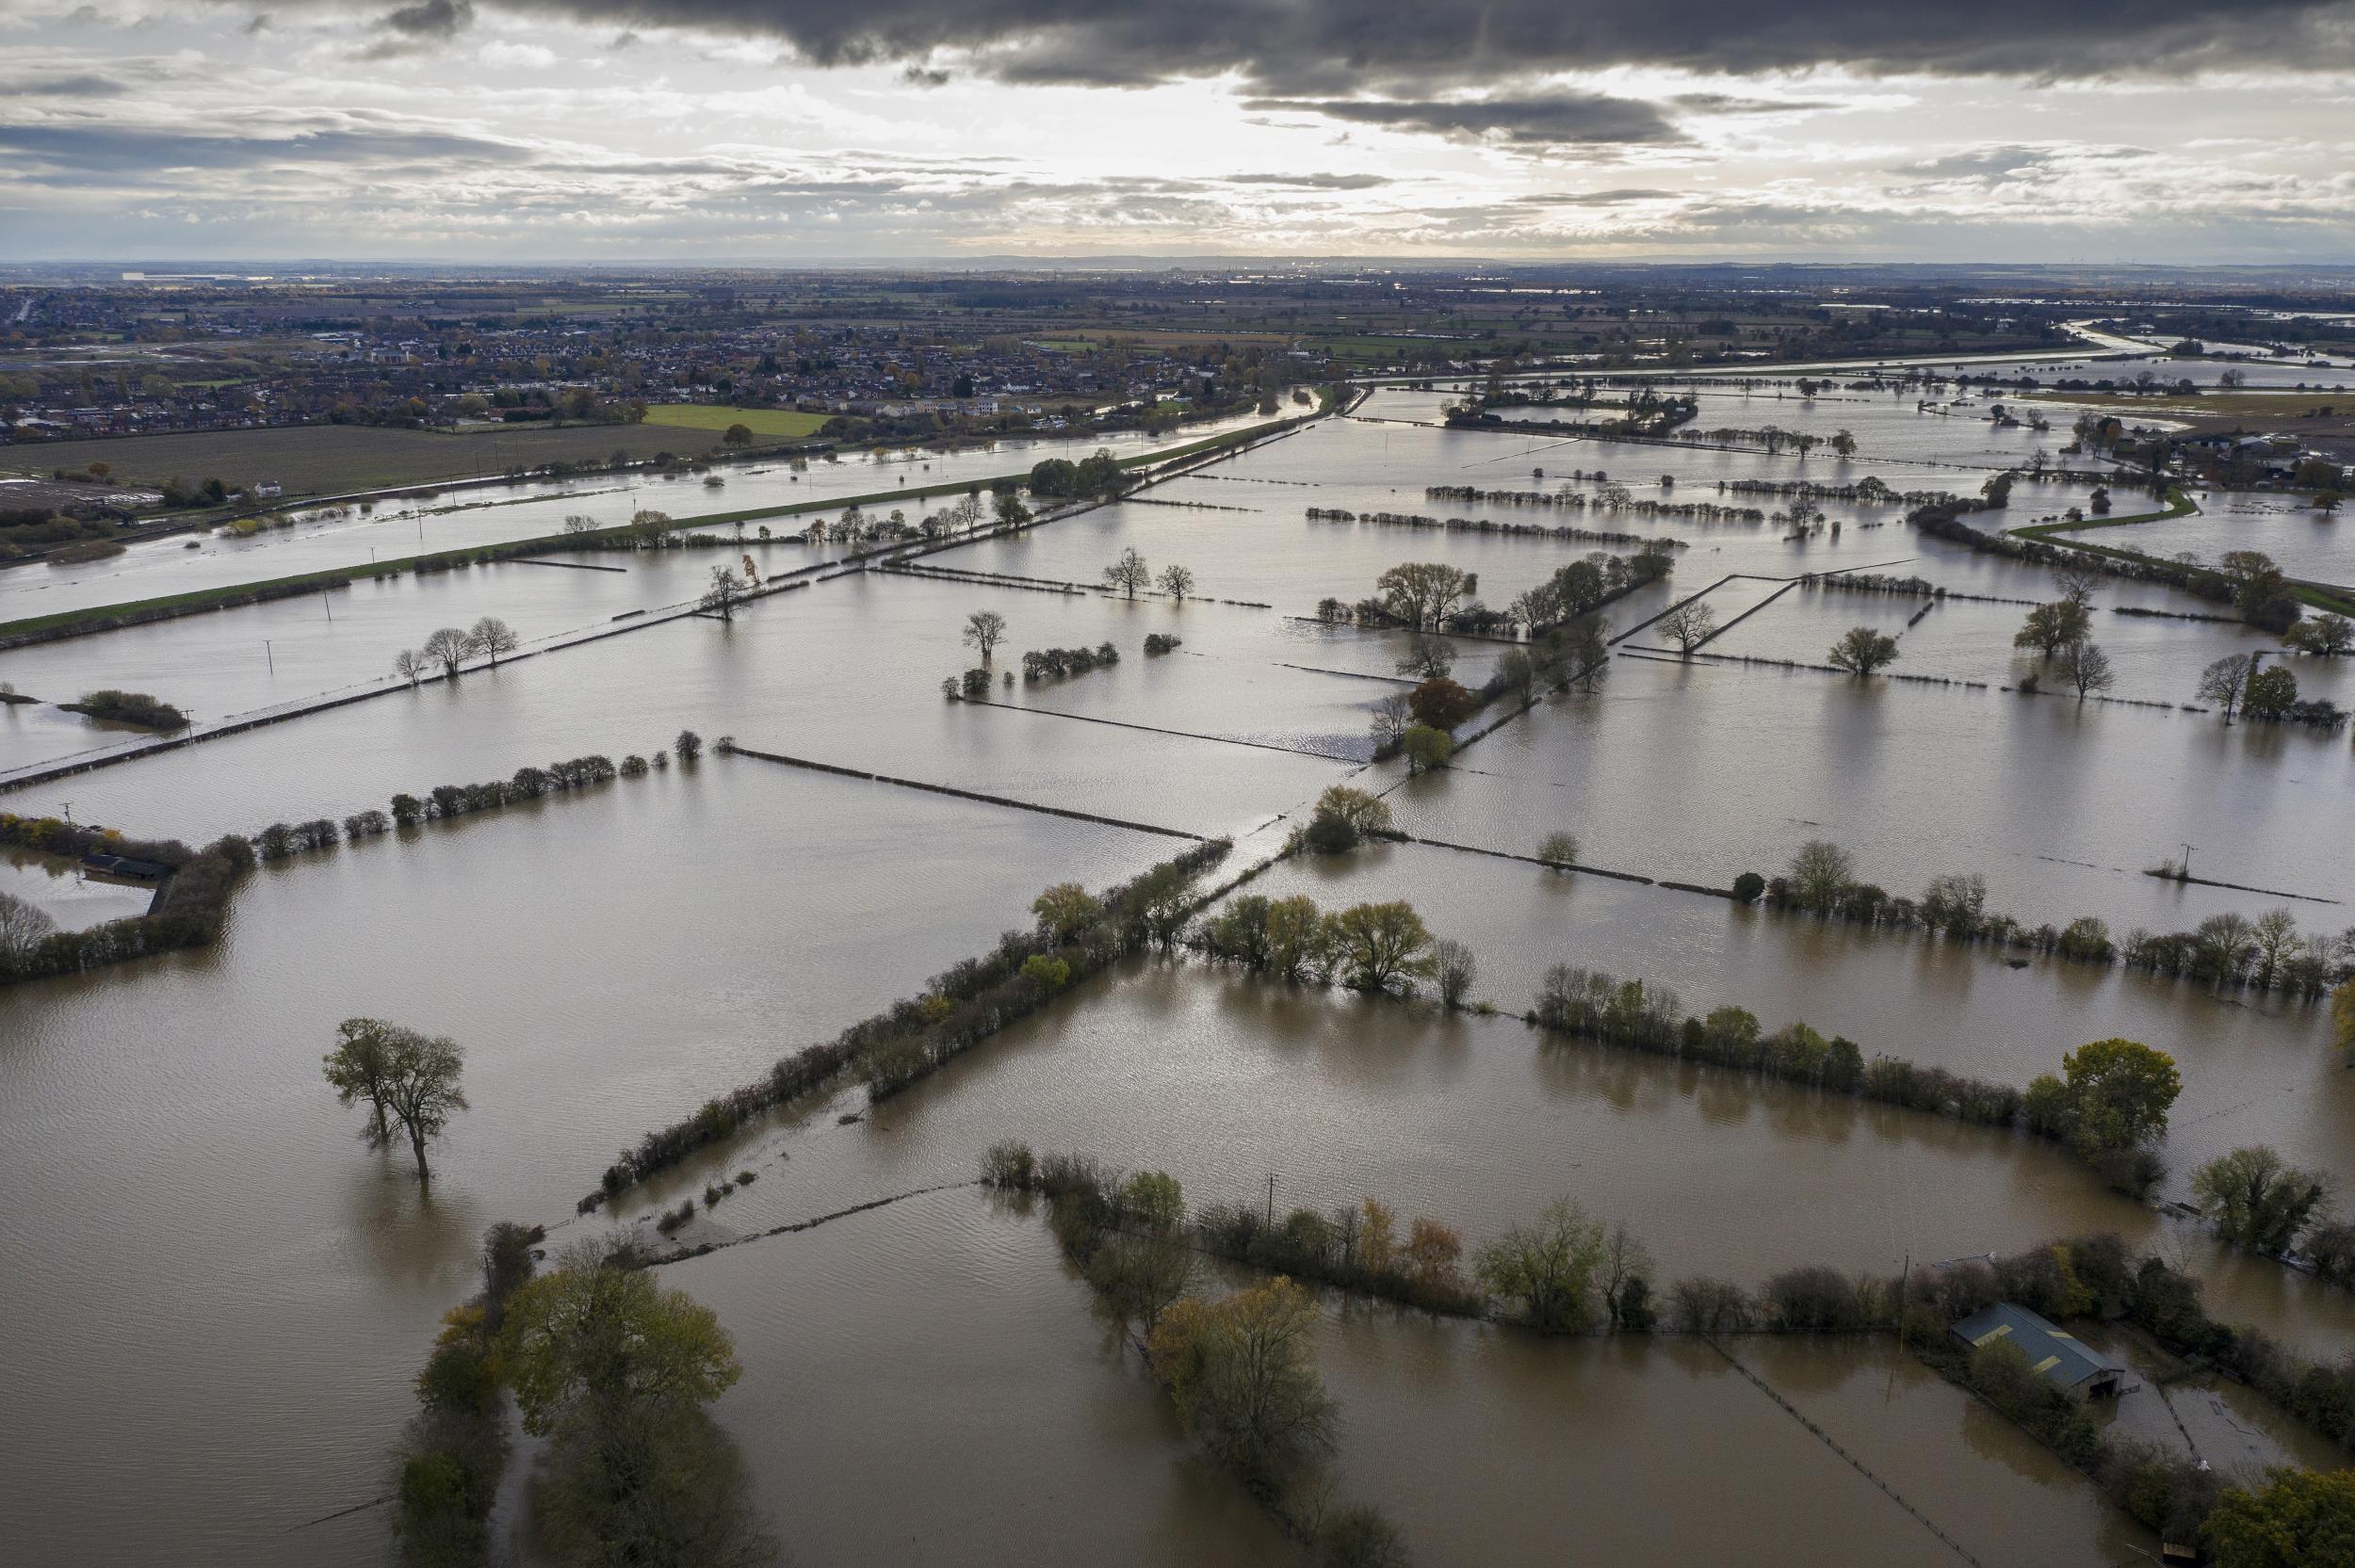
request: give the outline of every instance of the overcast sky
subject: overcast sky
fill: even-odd
[[[1769,258],[2355,263],[2355,0],[418,0],[414,5],[0,2],[0,259],[262,258],[815,262],[863,257],[1232,253],[1618,259]]]

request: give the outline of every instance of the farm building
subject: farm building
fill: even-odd
[[[2012,1302],[1999,1302],[1953,1325],[1953,1335],[1974,1349],[2003,1340],[2016,1345],[2026,1354],[2030,1369],[2067,1392],[2081,1396],[2119,1394],[2125,1371],[2123,1365],[2083,1342],[2033,1311]]]

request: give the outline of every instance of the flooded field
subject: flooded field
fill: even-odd
[[[0,990],[0,1234],[19,1285],[0,1298],[0,1408],[1,1511],[31,1560],[307,1564],[382,1554],[386,1461],[440,1316],[470,1292],[480,1232],[501,1219],[549,1224],[551,1245],[652,1218],[739,1169],[756,1172],[682,1238],[724,1242],[927,1188],[952,1188],[664,1267],[736,1334],[747,1374],[715,1407],[774,1531],[804,1562],[1275,1560],[1281,1535],[1186,1434],[1038,1220],[966,1187],[1000,1139],[1171,1172],[1194,1202],[1334,1207],[1370,1195],[1489,1240],[1565,1195],[1643,1237],[1664,1281],[1702,1272],[1751,1283],[1801,1264],[1875,1274],[2109,1230],[2201,1275],[2211,1310],[2320,1356],[2355,1343],[2355,1294],[2220,1244],[2202,1223],[2119,1194],[2050,1142],[1535,1033],[1518,1018],[1554,962],[1638,977],[1951,1071],[2021,1086],[2087,1041],[2123,1035],[2171,1054],[2181,1073],[2159,1197],[2183,1201],[2201,1162],[2257,1142],[2355,1193],[2355,1093],[2322,1004],[1878,932],[1511,859],[1567,831],[1585,865],[1720,888],[1827,839],[1897,896],[1949,871],[1985,876],[1990,907],[2036,924],[2098,914],[2118,936],[2284,907],[2316,939],[2355,928],[2355,756],[2347,735],[2177,711],[2212,660],[2276,645],[2237,624],[2117,613],[2217,609],[2153,585],[2104,582],[2093,615],[2124,703],[2005,691],[2038,667],[2011,639],[2052,575],[1920,535],[1895,506],[1735,489],[1861,481],[1962,494],[2068,433],[1996,424],[1986,389],[1854,391],[1843,375],[1811,397],[1779,381],[1701,386],[1697,429],[1850,431],[1857,453],[1542,439],[1436,428],[1447,394],[1389,387],[1345,416],[1072,517],[699,617],[629,623],[695,598],[735,549],[578,557],[387,581],[0,654],[0,676],[42,703],[0,706],[0,770],[73,756],[126,736],[48,705],[103,686],[152,691],[206,721],[335,694],[366,699],[1,794],[0,810],[203,842],[586,754],[653,757],[679,734],[996,799],[983,800],[724,754],[265,865],[236,891],[218,944]],[[1326,1300],[1315,1355],[1344,1414],[1337,1478],[1389,1512],[1421,1562],[1526,1562],[1572,1539],[1607,1560],[1948,1561],[2031,1564],[2141,1561],[2156,1541],[2024,1433],[1880,1340],[1554,1341]],[[616,1151],[1026,927],[1040,888],[1122,881],[1205,836],[1239,839],[1229,874],[1267,858],[1334,783],[1382,793],[1410,842],[1277,862],[1249,890],[1340,905],[1402,898],[1476,955],[1486,1016],[1265,982],[1187,959],[1131,956],[876,1107],[847,1086],[725,1138],[590,1219],[574,1212]],[[1308,508],[1571,527],[1672,544],[1673,573],[1602,611],[1624,643],[1598,694],[1551,697],[1430,774],[1372,759],[1375,703],[1407,688],[1408,634],[1317,621],[1402,561],[1447,562],[1498,606],[1611,542],[1308,519]],[[0,620],[549,531],[566,511],[732,509],[1020,472],[1051,448],[1010,442],[989,450],[725,470],[726,484],[588,481],[448,494],[186,549],[169,539],[46,578],[0,572]],[[464,1044],[466,1097],[422,1194],[402,1154],[367,1154],[319,1072],[336,1023],[389,1017]],[[2218,494],[2165,534],[2166,554],[2260,537],[2297,575],[2355,580],[2355,551],[2288,506]],[[2202,1458],[2324,1463],[2328,1446],[2236,1385],[2169,1390]],[[0,887],[74,930],[143,912],[150,894],[13,853]],[[394,653],[488,614],[508,620],[532,657],[412,688],[389,678]],[[1738,662],[1815,662],[1852,625],[1899,637],[1901,683]],[[1686,663],[1638,623],[1703,588],[1724,631]],[[1127,550],[1194,574],[1189,599],[1104,592],[1103,570]],[[1934,604],[1790,581],[1831,571],[1922,577],[1956,595]],[[1006,621],[977,700],[947,701],[976,611]],[[2086,485],[2022,479],[2004,522],[2016,526],[2084,500]],[[1114,664],[1028,682],[1024,653],[1111,645]],[[1432,487],[1551,492],[1567,483],[1584,508],[1430,496]],[[1453,678],[1480,686],[1506,645],[1454,637]],[[2301,691],[2348,703],[2347,661],[2302,660]],[[764,574],[810,563],[802,544],[746,542]],[[2188,845],[2209,886],[2143,875]],[[2142,1398],[2115,1421],[2156,1433],[2169,1408]],[[1667,512],[1682,503],[1760,508],[1761,521]],[[1713,1507],[1678,1506],[1692,1473],[1712,1477]],[[2047,379],[2113,364],[2013,360]]]

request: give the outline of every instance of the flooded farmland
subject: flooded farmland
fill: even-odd
[[[1964,493],[2066,435],[1990,421],[1988,393],[1797,392],[1765,382],[1699,390],[1698,428],[1853,432],[1852,457],[1439,428],[1442,394],[1403,389],[1069,517],[857,568],[714,615],[629,622],[690,605],[743,553],[771,576],[813,561],[802,543],[603,553],[412,576],[0,651],[0,678],[41,702],[0,706],[0,812],[203,845],[595,754],[663,765],[271,859],[238,881],[218,941],[0,988],[0,1240],[16,1265],[0,1302],[0,1515],[25,1561],[365,1562],[387,1551],[389,1466],[442,1317],[474,1293],[486,1226],[543,1225],[543,1252],[623,1234],[675,1258],[656,1269],[732,1332],[744,1376],[710,1406],[771,1530],[803,1562],[1276,1560],[1284,1529],[1194,1441],[1034,1203],[977,1190],[984,1153],[1005,1140],[1176,1177],[1190,1203],[1337,1212],[1372,1199],[1458,1230],[1470,1260],[1562,1199],[1640,1237],[1659,1284],[1709,1275],[1751,1287],[1806,1267],[1873,1281],[2106,1232],[2200,1278],[2209,1312],[2325,1361],[2355,1343],[2355,1290],[2224,1243],[2193,1210],[2206,1162],[2260,1144],[2355,1203],[2355,1091],[2323,996],[2062,959],[2027,937],[2091,915],[2120,941],[2284,909],[2322,971],[2355,962],[2355,757],[2345,727],[2223,721],[2194,698],[2204,669],[2279,642],[2161,583],[2105,578],[2088,614],[2119,674],[2108,703],[2018,689],[2041,666],[2012,636],[2054,574],[1919,531],[1901,504],[1826,498],[1810,523],[1767,483]],[[1327,1291],[1317,1295],[1313,1358],[1338,1408],[1331,1479],[1384,1511],[1421,1562],[1527,1562],[1576,1535],[1600,1561],[2130,1562],[2159,1539],[2022,1427],[1883,1334],[1544,1334]],[[1478,959],[1465,1007],[1272,978],[1140,940],[881,1099],[849,1072],[757,1111],[583,1212],[616,1152],[902,999],[950,1015],[951,966],[1031,928],[1041,889],[1120,884],[1205,840],[1235,842],[1194,892],[1255,873],[1197,914],[1304,894],[1326,910],[1399,901]],[[1730,1003],[1925,1066],[2022,1090],[2087,1043],[2120,1037],[2168,1054],[2181,1090],[2148,1145],[2165,1174],[2130,1195],[2054,1138],[1535,1029],[1520,1017],[1561,962],[1672,988],[1696,1014]],[[0,620],[546,533],[566,509],[749,509],[1023,472],[1045,447],[728,472],[725,488],[559,484],[399,503],[187,551],[169,539],[46,580],[0,572]],[[1334,619],[1401,562],[1443,562],[1501,608],[1585,557],[1651,543],[1673,568],[1598,612],[1616,646],[1594,687],[1493,705],[1449,765],[1418,771],[1376,746],[1375,711],[1440,644],[1454,681],[1477,689],[1521,650],[1508,632],[1433,636]],[[371,1151],[320,1073],[340,1021],[365,1015],[462,1043],[465,1090],[421,1188],[405,1144]],[[1899,898],[1958,872],[2024,928],[2018,947],[1831,920],[1730,896],[1822,840]],[[2152,551],[2272,548],[2294,576],[2355,581],[2355,558],[2309,515],[2216,493]],[[154,692],[203,720],[353,696],[261,727],[50,777],[124,734],[53,705],[101,687]],[[144,913],[152,892],[89,877],[74,857],[10,850],[0,890],[70,932]],[[487,615],[511,622],[527,655],[413,685],[388,678],[394,654]],[[2198,1431],[2263,1431],[2234,1457],[2319,1465],[2329,1439],[2226,1380]],[[1397,835],[1319,855],[1288,844],[1335,784],[1378,796]],[[1697,593],[1727,628],[1689,660],[1639,624]],[[1858,624],[1896,638],[1898,662],[1869,680],[1811,666]],[[1183,594],[1104,585],[1126,550],[1193,574]],[[2056,514],[2087,487],[2021,479],[2008,523]],[[1025,680],[1025,654],[1111,645],[1108,666]],[[2299,692],[2347,703],[2347,659],[2302,658]],[[1922,578],[1947,598],[1857,592],[1852,573]],[[1465,487],[1584,497],[1579,507],[1430,494]],[[514,1485],[493,1523],[530,1560]],[[1251,1269],[1202,1267],[1204,1292],[1248,1291]],[[1669,510],[1688,501],[1778,513],[1753,523]],[[1007,623],[991,655],[964,636],[977,611]],[[1680,1474],[1715,1479],[1710,1509],[1680,1507]],[[1537,864],[1558,832],[1585,871]],[[2187,851],[2198,881],[2146,874]]]

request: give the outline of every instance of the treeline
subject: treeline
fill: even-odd
[[[2193,1542],[2231,1489],[2195,1459],[2113,1434],[2087,1405],[2049,1382],[2010,1345],[1964,1346],[1952,1328],[1997,1301],[2015,1301],[2057,1322],[2127,1320],[2169,1349],[2238,1378],[2342,1446],[2355,1450],[2355,1360],[2329,1366],[2305,1361],[2254,1330],[2227,1328],[2205,1314],[2198,1281],[2156,1256],[2135,1257],[2114,1234],[2050,1242],[2006,1257],[1909,1269],[1900,1279],[1852,1274],[1822,1265],[1787,1269],[1755,1287],[1702,1274],[1658,1285],[1648,1250],[1622,1225],[1605,1225],[1565,1197],[1475,1250],[1468,1276],[1460,1234],[1439,1220],[1419,1217],[1402,1237],[1396,1210],[1371,1197],[1324,1212],[1297,1206],[1281,1217],[1250,1202],[1187,1212],[1179,1184],[1159,1171],[1125,1175],[1079,1156],[1034,1156],[1026,1145],[1006,1141],[988,1150],[982,1166],[986,1186],[1047,1197],[1054,1234],[1123,1324],[1142,1324],[1148,1363],[1159,1346],[1183,1341],[1158,1329],[1189,1297],[1192,1249],[1275,1274],[1278,1287],[1299,1279],[1439,1314],[1498,1320],[1547,1334],[1897,1334],[1911,1353],[2012,1418],[2093,1480],[2112,1501],[2173,1543]],[[2261,1495],[2242,1493],[2233,1507],[2262,1505]]]
[[[1375,513],[1358,514],[1346,509],[1309,507],[1305,514],[1308,520],[1336,523],[1361,523],[1375,525],[1549,539],[1574,542],[1674,548],[1688,548],[1683,541],[1601,530],[1591,530],[1569,525],[1557,525],[1454,517],[1443,520],[1421,514]]]
[[[784,1057],[762,1078],[709,1101],[684,1120],[649,1132],[606,1169],[599,1190],[580,1200],[585,1213],[780,1106],[855,1069],[874,1102],[889,1097],[1003,1027],[1041,1009],[1064,990],[1146,946],[1174,946],[1198,902],[1192,881],[1231,851],[1229,840],[1199,844],[1095,897],[1074,882],[1046,889],[1033,903],[1034,929],[1004,932],[994,949],[964,961],[930,979],[922,992],[846,1028],[834,1039]]]
[[[1870,476],[1850,484],[1828,484],[1807,480],[1772,480],[1746,478],[1716,481],[1720,493],[1769,495],[1813,500],[1832,500],[1876,506],[1924,505],[1953,499],[1949,493],[1934,491],[1900,492],[1875,477]]]
[[[113,855],[167,867],[167,875],[154,903],[146,915],[120,918],[80,930],[45,929],[0,946],[0,984],[81,972],[161,952],[208,946],[219,936],[235,884],[256,862],[252,846],[240,835],[226,835],[195,851],[178,840],[155,841],[129,839],[114,830],[71,823],[53,817],[33,818],[0,812],[0,845],[77,859],[92,855]]]
[[[326,816],[298,823],[275,822],[253,836],[253,849],[259,860],[274,861],[299,853],[333,849],[340,839],[353,843],[429,820],[455,818],[547,796],[581,789],[620,777],[641,777],[670,766],[671,752],[658,749],[651,761],[634,752],[617,766],[608,755],[593,754],[519,769],[510,779],[435,786],[422,797],[405,792],[391,797],[390,811],[364,810],[336,820]],[[682,730],[674,744],[681,762],[691,764],[700,756],[704,742],[694,731]]]
[[[1026,683],[1074,676],[1116,664],[1119,660],[1118,651],[1109,640],[1094,648],[1051,648],[1025,652],[1021,659],[1023,678]]]
[[[1966,513],[1986,509],[1984,502],[1975,499],[1952,498],[1920,507],[1908,515],[1907,521],[1926,533],[1976,551],[2038,566],[2093,571],[2111,577],[2172,587],[2212,603],[2232,604],[2236,600],[2235,585],[2226,575],[2208,567],[2151,557],[2066,547],[2037,539],[2022,539],[2009,533],[1985,531],[1963,520]]]
[[[1623,484],[1607,482],[1600,473],[1594,477],[1601,487],[1591,495],[1565,485],[1553,492],[1485,491],[1471,486],[1436,486],[1426,489],[1426,499],[1479,502],[1489,505],[1550,508],[1687,519],[1706,523],[1763,524],[1767,516],[1762,509],[1725,506],[1709,502],[1677,502],[1637,497]]]
[[[1977,875],[1949,874],[1933,878],[1918,900],[1895,896],[1858,879],[1848,853],[1825,841],[1809,841],[1795,853],[1785,874],[1766,881],[1750,872],[1736,881],[1735,891],[1746,897],[1762,897],[1769,907],[1850,924],[1903,931],[1921,930],[1952,941],[2047,954],[2073,962],[2124,966],[2219,986],[2316,997],[2355,973],[2355,927],[2341,935],[2299,933],[2293,912],[2280,907],[2252,920],[2233,913],[2211,916],[2191,932],[2160,935],[2136,928],[2120,944],[2099,917],[2082,916],[2060,928],[2046,924],[2032,928],[2013,916],[1988,911],[1985,880]],[[2163,865],[2153,875],[2175,876],[2176,867]]]
[[[1323,1568],[1404,1568],[1408,1556],[1395,1528],[1374,1508],[1336,1504],[1322,1471],[1336,1446],[1337,1408],[1324,1391],[1312,1350],[1320,1312],[1313,1295],[1284,1276],[1216,1297],[1200,1294],[1182,1188],[1172,1176],[1152,1170],[1125,1175],[1076,1156],[1033,1156],[1025,1145],[1002,1142],[987,1152],[982,1164],[984,1183],[1001,1191],[1042,1197],[1057,1245],[1089,1283],[1103,1312],[1117,1321],[1172,1402],[1185,1429]]]
[[[2023,1131],[2059,1142],[2120,1190],[2146,1194],[2164,1172],[2150,1146],[2165,1132],[2168,1112],[2181,1087],[2171,1057],[2123,1039],[2093,1043],[2063,1058],[2064,1076],[2042,1075],[2024,1091],[1882,1055],[1866,1059],[1860,1046],[1843,1037],[1826,1038],[1802,1022],[1767,1034],[1756,1015],[1735,1005],[1719,1006],[1704,1016],[1686,1013],[1674,989],[1567,965],[1551,967],[1524,1022],[1555,1033],[1774,1079],[1975,1124]]]

